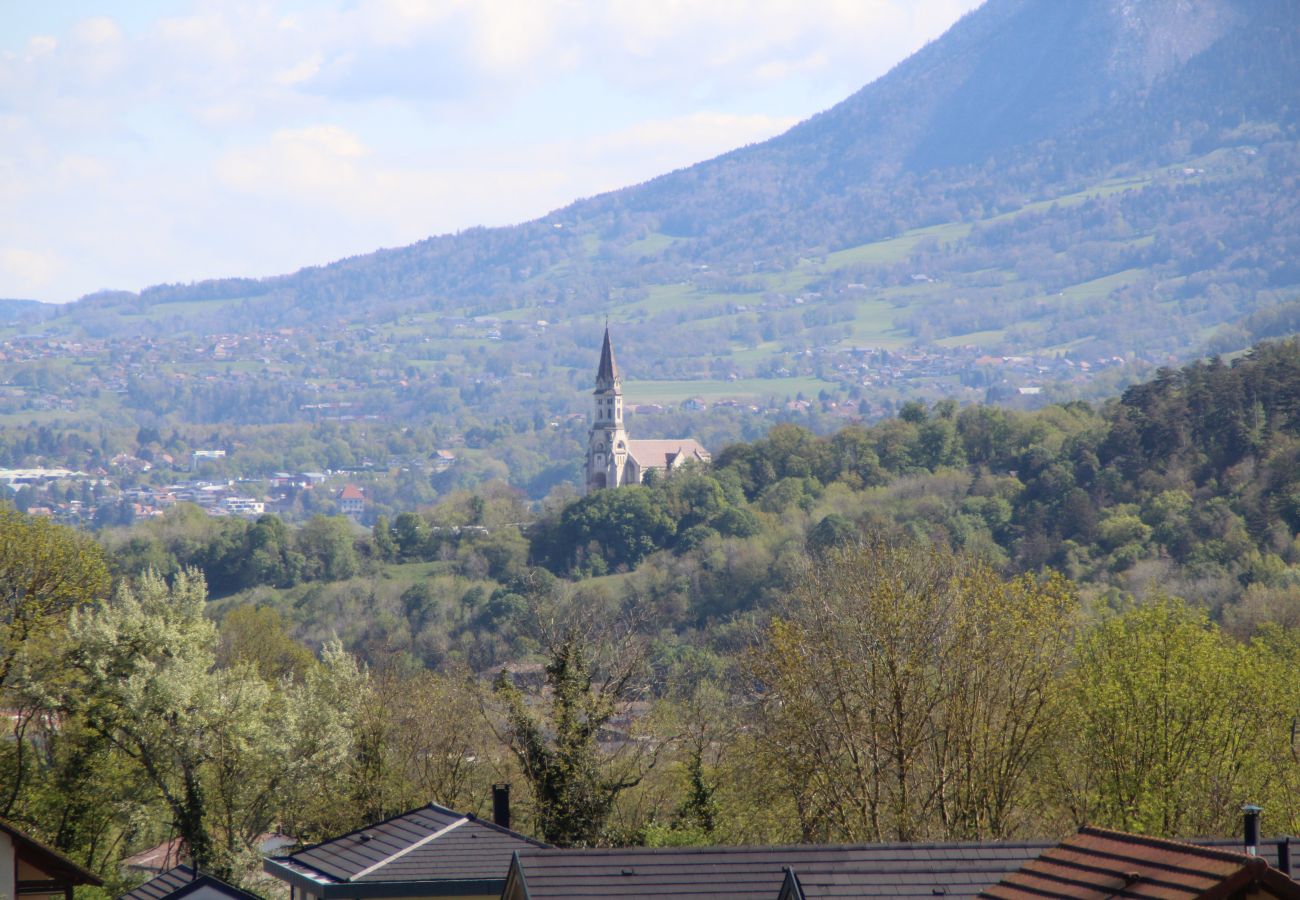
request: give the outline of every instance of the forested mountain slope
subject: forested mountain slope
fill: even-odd
[[[774,356],[773,336],[802,337],[802,346],[965,339],[1009,352],[1062,346],[1111,354],[1195,353],[1220,326],[1275,303],[1297,284],[1296,84],[1300,82],[1300,8],[1283,0],[1065,4],[1042,0],[992,0],[881,79],[778,137],[630,188],[575,203],[530,224],[442,236],[278,278],[161,286],[134,295],[110,294],[84,300],[64,323],[93,322],[98,329],[174,327],[160,316],[132,317],[143,309],[185,300],[185,321],[202,328],[205,303],[214,301],[210,325],[299,321],[303,314],[377,321],[416,311],[561,319],[604,312],[635,319],[672,312],[644,346],[649,355],[681,345],[681,315],[719,332],[707,348],[689,340],[690,354],[739,361],[754,346]],[[761,310],[807,291],[831,307],[818,320],[775,331]],[[1189,323],[1165,337],[1145,317],[1158,306],[1157,318],[1186,317]],[[955,313],[956,327],[920,328],[912,317]],[[750,311],[727,324],[715,317],[739,305]],[[1136,328],[1106,331],[1118,319]]]

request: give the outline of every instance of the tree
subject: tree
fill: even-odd
[[[251,666],[265,681],[274,682],[283,678],[302,679],[316,660],[312,652],[292,638],[288,631],[288,625],[277,609],[244,604],[228,612],[221,621],[216,661],[221,667],[232,668],[242,665]]]
[[[609,568],[633,568],[647,555],[666,546],[676,532],[677,524],[665,508],[659,493],[639,484],[613,489],[596,491],[568,506],[561,514],[559,546],[552,551],[559,557],[552,562],[563,566],[571,564],[590,547]]]
[[[64,701],[67,712],[81,716],[87,725],[139,765],[170,810],[175,827],[199,869],[213,870],[217,852],[208,821],[207,797],[201,770],[210,752],[211,727],[209,715],[217,701],[209,675],[214,663],[215,628],[202,612],[207,590],[201,577],[195,572],[182,572],[170,588],[158,576],[146,575],[135,589],[122,585],[108,606],[72,621],[68,663],[76,678]]]
[[[1052,731],[1050,699],[1063,661],[1075,602],[1071,586],[1057,575],[1040,582],[1028,577],[1005,583],[983,563],[942,550],[872,540],[831,550],[808,565],[785,608],[750,657],[750,673],[760,686],[758,744],[767,769],[785,787],[806,840],[999,839],[1013,833],[1029,770],[1042,754]]]
[[[567,631],[553,646],[546,669],[546,683],[550,693],[540,716],[503,671],[497,679],[493,691],[504,706],[504,732],[502,737],[519,762],[533,794],[537,827],[545,841],[562,847],[589,846],[599,843],[614,803],[620,793],[639,784],[643,774],[638,753],[625,760],[606,758],[597,741],[598,734],[614,717],[627,698],[631,680],[637,669],[625,658],[620,668],[606,675],[599,685],[593,675],[585,643],[576,630]]]
[[[1287,749],[1265,739],[1277,715],[1269,710],[1270,692],[1262,688],[1274,680],[1264,667],[1269,656],[1228,640],[1202,612],[1175,598],[1162,598],[1095,623],[1079,639],[1068,687],[1069,730],[1076,738],[1063,745],[1053,782],[1072,820],[1163,836],[1225,833],[1235,827],[1240,803],[1263,795],[1267,757],[1287,755]]]
[[[254,666],[267,660],[232,652],[226,666],[217,666],[217,632],[205,613],[206,590],[201,575],[183,570],[170,586],[157,575],[147,574],[134,585],[123,584],[105,607],[72,618],[64,661],[67,680],[59,683],[60,711],[73,731],[97,738],[130,763],[128,774],[154,793],[170,814],[171,827],[184,843],[196,867],[231,878],[255,862],[257,837],[279,822],[294,825],[306,818],[304,810],[345,765],[353,744],[350,711],[356,707],[359,679],[356,663],[335,647],[327,647],[323,664],[309,667],[299,682],[269,678]],[[94,740],[82,741],[92,751]]]
[[[344,517],[316,515],[297,532],[297,547],[305,559],[304,574],[307,579],[333,581],[351,578],[359,570],[359,563],[354,544],[354,526]]]
[[[102,598],[109,588],[108,571],[101,550],[89,537],[41,518],[30,518],[13,510],[0,507],[0,695],[4,691],[15,665],[24,654],[56,633],[66,621],[73,610]]]

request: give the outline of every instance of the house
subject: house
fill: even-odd
[[[1078,833],[1045,852],[978,896],[998,900],[1025,900],[1047,896],[1083,900],[1103,900],[1117,896],[1166,900],[1233,900],[1237,898],[1282,898],[1300,900],[1300,885],[1257,855],[1085,826]]]
[[[74,887],[81,885],[102,886],[101,879],[62,854],[38,841],[4,820],[0,820],[0,900],[43,900],[61,897],[65,900],[71,900]]]
[[[264,860],[264,871],[289,883],[291,900],[363,900],[367,898],[427,898],[449,896],[495,899],[501,896],[514,852],[542,848],[546,845],[498,825],[431,804],[288,855]]]
[[[122,895],[117,900],[180,900],[185,897],[191,900],[263,900],[260,896],[234,886],[210,874],[198,872],[188,865],[178,865],[160,874],[136,888]]]
[[[364,512],[365,502],[365,493],[355,485],[347,484],[341,490],[338,497],[339,508],[342,514],[359,522]]]
[[[1259,842],[1255,827],[1253,845],[1279,861],[1280,870],[1241,850],[1241,841],[1217,840],[1191,844],[1086,827],[1061,845],[1050,841],[648,848],[558,849],[508,830],[508,786],[493,788],[499,826],[432,804],[290,855],[264,860],[264,870],[291,885],[291,900],[365,900],[369,898],[475,897],[484,900],[566,900],[583,897],[640,900],[670,896],[676,900],[812,900],[921,897],[966,900],[984,897],[1006,900],[1043,896],[1095,900],[1117,896],[1158,900],[1273,897],[1300,900],[1300,887],[1288,877],[1290,839]]]
[[[608,327],[606,326],[594,393],[594,413],[590,429],[585,468],[587,490],[643,483],[650,471],[670,472],[690,462],[708,462],[711,458],[707,450],[692,438],[678,438],[663,440],[632,440],[625,429],[622,382],[614,356]]]
[[[253,518],[260,516],[265,513],[265,501],[250,497],[228,496],[222,499],[221,504],[222,508],[230,514]]]

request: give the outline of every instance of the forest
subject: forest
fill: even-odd
[[[1100,407],[1076,402],[1032,412],[911,402],[894,418],[821,437],[789,423],[650,484],[530,503],[507,484],[490,484],[363,530],[325,514],[294,528],[273,517],[217,520],[180,505],[161,519],[85,534],[9,508],[0,514],[0,688],[12,735],[0,745],[0,814],[106,877],[109,896],[128,885],[118,863],[128,854],[178,836],[203,868],[265,892],[254,853],[258,836],[274,829],[309,843],[430,801],[482,814],[497,781],[519,786],[518,828],[561,846],[1057,837],[1084,822],[1173,837],[1230,833],[1242,802],[1261,803],[1276,831],[1300,828],[1294,724],[1300,713],[1300,605],[1300,340],[1167,370]]]

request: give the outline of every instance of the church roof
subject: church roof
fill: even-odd
[[[618,370],[613,353],[608,326],[606,326],[596,380],[597,388],[612,386],[619,378]]]
[[[628,451],[632,458],[643,468],[673,468],[691,460],[707,462],[711,457],[707,450],[695,439],[650,439],[628,440]]]

